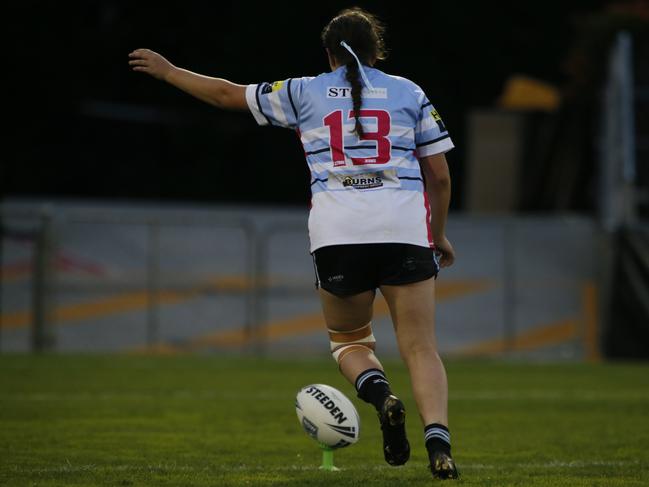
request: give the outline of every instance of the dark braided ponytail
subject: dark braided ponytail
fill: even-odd
[[[360,112],[362,105],[362,97],[361,99],[362,85],[358,65],[355,60],[353,60],[346,64],[347,69],[346,74],[346,78],[352,87],[351,94],[355,116],[355,127],[353,132],[357,134],[360,138],[364,135],[364,131],[358,115]]]
[[[328,49],[337,62],[346,66],[346,78],[352,89],[351,93],[355,118],[355,128],[353,132],[362,138],[364,131],[359,116],[362,105],[361,93],[363,86],[358,66],[355,59],[351,53],[341,45],[344,40],[354,51],[363,65],[371,65],[377,60],[385,60],[386,54],[383,38],[384,26],[374,15],[358,7],[353,7],[342,11],[327,24],[322,32],[322,40],[324,47]]]

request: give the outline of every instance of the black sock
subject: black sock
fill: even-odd
[[[368,403],[373,404],[377,411],[380,411],[386,397],[392,394],[388,381],[383,371],[379,369],[368,369],[360,374],[357,378],[355,382],[358,397]]]
[[[450,434],[447,427],[438,423],[428,424],[424,429],[425,442],[429,455],[431,455],[435,452],[441,451],[449,455],[451,451],[450,438]]]

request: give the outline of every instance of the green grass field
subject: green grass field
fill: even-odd
[[[397,362],[385,363],[394,389],[403,397],[410,412],[408,428],[414,453],[406,467],[389,467],[383,460],[377,419],[369,406],[356,399],[350,386],[343,381],[330,358],[288,361],[204,356],[156,357],[128,356],[32,356],[0,355],[0,485],[16,486],[141,485],[260,485],[297,486],[362,485],[427,485],[434,483],[427,471],[421,430],[404,368]],[[457,484],[469,486],[649,486],[649,365],[528,364],[481,361],[448,363],[453,450],[463,478]],[[314,441],[301,430],[294,411],[294,397],[299,387],[318,381],[342,389],[356,404],[362,418],[360,442],[335,454],[339,472],[319,471],[320,453]]]

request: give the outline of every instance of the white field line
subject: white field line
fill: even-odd
[[[598,401],[603,400],[613,401],[642,400],[649,401],[649,392],[642,390],[613,391],[591,390],[582,390],[574,389],[567,392],[564,390],[557,390],[539,389],[537,390],[521,390],[481,391],[449,391],[449,399],[454,400],[527,400],[535,399],[542,400]]]
[[[474,464],[459,464],[462,468],[479,470],[486,469],[507,469],[511,468],[532,469],[565,468],[578,468],[601,467],[617,467],[640,466],[644,462],[636,461],[549,461],[551,462],[527,463],[519,463],[500,465]],[[649,466],[649,462],[644,464]]]
[[[285,465],[281,466],[255,465],[211,465],[197,466],[170,464],[132,465],[98,465],[94,464],[80,465],[68,464],[57,467],[44,467],[28,468],[16,466],[11,466],[6,469],[12,473],[70,473],[93,472],[201,472],[208,473],[234,471],[248,472],[289,471],[318,471],[318,465]],[[477,463],[473,464],[460,462],[457,466],[464,470],[488,470],[535,469],[577,469],[595,467],[618,467],[645,466],[649,467],[649,463],[637,461],[606,461],[595,460],[591,461],[557,461],[530,463],[523,462],[494,465]],[[393,471],[393,468],[386,465],[361,465],[354,467],[347,466],[343,469],[348,471],[361,470],[365,471],[369,470],[378,471],[386,470]],[[419,469],[421,465],[411,464],[400,468],[409,469]]]
[[[241,400],[270,399],[283,399],[293,395],[293,392],[250,391],[241,393],[237,392],[219,391],[216,386],[214,390],[204,390],[200,391],[186,390],[163,391],[150,393],[138,392],[117,393],[113,392],[59,393],[42,393],[34,392],[0,393],[0,400],[46,401],[125,400],[140,400],[166,398],[173,399],[208,400],[212,399]],[[535,390],[467,391],[449,391],[449,401],[519,401],[536,400],[569,401],[573,402],[582,401],[610,401],[614,402],[629,401],[649,401],[649,392],[641,390],[613,391],[596,390],[580,390],[562,391],[541,389]]]

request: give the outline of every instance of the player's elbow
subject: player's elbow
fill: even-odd
[[[451,184],[451,179],[449,171],[444,168],[435,170],[429,166],[424,166],[424,175],[427,187],[433,187],[437,189],[445,189],[450,188]]]
[[[428,186],[433,186],[439,189],[450,188],[451,183],[450,172],[444,154],[437,154],[432,156],[428,156],[420,159],[421,168]]]
[[[226,87],[221,87],[213,91],[210,98],[210,103],[216,107],[222,109],[233,110],[242,109],[241,97],[234,87],[224,86]],[[245,105],[245,94],[243,98]]]
[[[448,173],[437,174],[433,173],[427,179],[427,184],[443,189],[450,188],[451,184],[451,179]]]
[[[210,104],[218,108],[227,108],[227,100],[228,96],[227,91],[221,88],[216,88],[211,92],[208,100]]]

